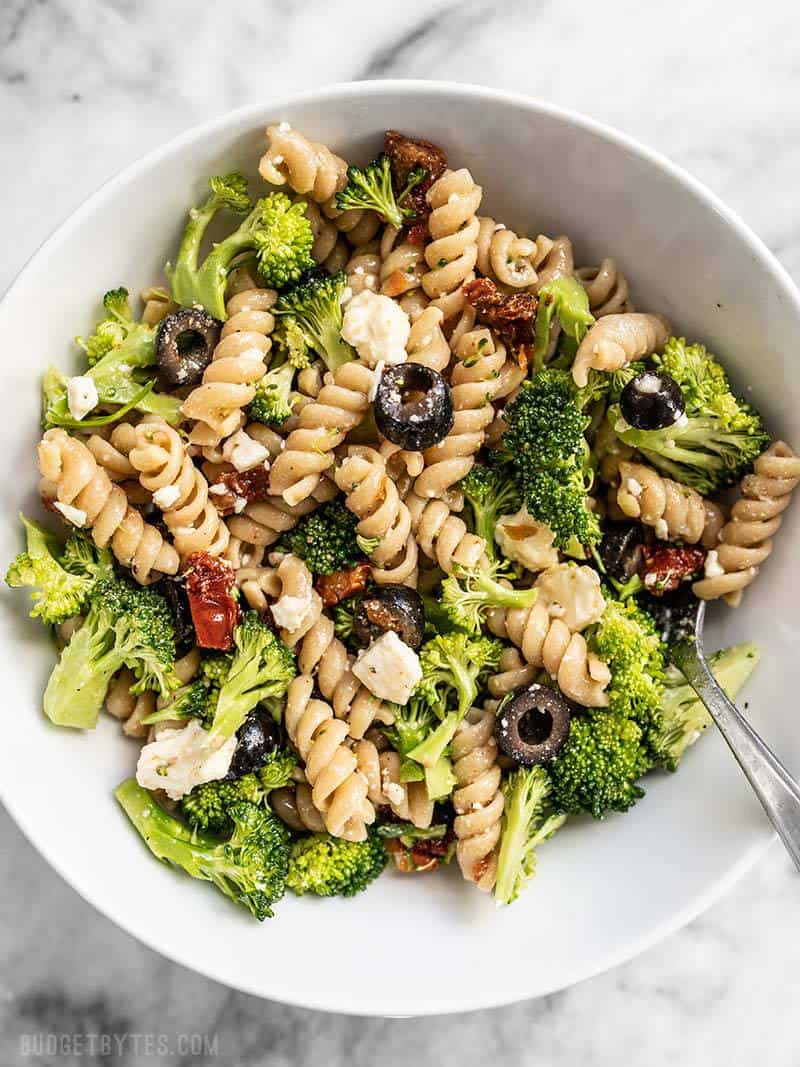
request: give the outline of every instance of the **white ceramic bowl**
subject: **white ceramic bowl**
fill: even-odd
[[[49,727],[40,712],[41,695],[54,655],[39,626],[26,618],[22,595],[7,593],[0,621],[6,686],[0,784],[8,810],[57,871],[102,912],[153,948],[220,981],[258,995],[309,1007],[361,1014],[421,1014],[482,1008],[554,991],[627,959],[695,916],[749,868],[771,838],[765,821],[718,736],[712,733],[689,753],[678,776],[653,775],[646,798],[629,813],[599,824],[578,819],[541,850],[537,881],[513,907],[498,912],[491,901],[461,882],[456,872],[417,878],[388,874],[357,901],[284,900],[277,918],[260,926],[211,890],[153,861],[110,795],[135,764],[137,749],[108,718],[86,735]],[[582,265],[612,254],[632,281],[637,307],[665,312],[682,334],[707,342],[761,407],[773,432],[800,444],[800,382],[792,352],[800,329],[799,297],[786,274],[759,240],[706,189],[664,159],[598,123],[522,97],[475,87],[419,82],[376,82],[341,86],[246,108],[191,131],[125,171],[88,200],[36,253],[0,306],[0,349],[3,353],[5,446],[0,456],[6,518],[0,538],[0,558],[7,561],[20,547],[16,511],[36,507],[37,375],[50,360],[69,367],[70,337],[89,328],[103,290],[123,283],[132,290],[154,281],[176,244],[186,211],[202,192],[207,176],[240,167],[254,177],[267,121],[286,120],[360,163],[376,152],[384,128],[398,128],[443,144],[455,166],[468,166],[485,191],[483,209],[526,231],[571,234]],[[752,718],[792,765],[800,751],[792,707],[796,669],[796,613],[800,582],[790,547],[799,525],[797,508],[787,518],[773,557],[737,612],[716,609],[710,635],[721,644],[751,636],[764,642],[765,656],[749,693]]]

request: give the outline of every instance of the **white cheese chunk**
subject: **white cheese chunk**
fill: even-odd
[[[368,649],[360,652],[352,668],[352,672],[374,696],[402,705],[407,704],[412,692],[423,676],[417,653],[403,642],[395,632],[388,631],[372,642]]]
[[[176,800],[187,794],[197,785],[222,778],[227,774],[237,743],[235,734],[222,743],[210,740],[209,733],[194,719],[180,729],[162,730],[157,739],[142,748],[137,765],[136,777],[139,784],[149,790],[163,789],[171,799]]]
[[[67,379],[67,399],[69,411],[74,419],[81,420],[98,405],[99,398],[94,380],[88,376],[74,376]]]
[[[278,627],[291,633],[301,628],[315,609],[313,587],[309,585],[306,595],[282,595],[272,606],[272,616],[275,623]]]
[[[367,398],[370,403],[374,402],[376,397],[379,384],[385,365],[385,360],[379,360],[375,367],[372,381]]]
[[[396,365],[407,361],[406,345],[410,330],[410,320],[399,304],[387,296],[366,289],[350,300],[344,313],[341,337],[355,347],[361,360],[372,368],[382,361],[389,365]]]
[[[717,550],[710,550],[707,554],[705,561],[704,572],[706,578],[714,578],[723,576],[725,573],[724,569],[719,562]]]
[[[667,540],[669,536],[669,530],[667,522],[663,518],[659,518],[654,525],[655,536],[661,540]]]
[[[180,497],[180,490],[178,486],[174,484],[161,487],[153,493],[153,501],[156,506],[163,511],[166,511],[173,507]]]
[[[241,429],[227,439],[222,450],[223,458],[230,462],[238,472],[243,472],[261,464],[265,464],[269,457],[268,449],[260,442],[251,437]]]
[[[71,505],[65,504],[59,501],[55,501],[53,505],[62,515],[68,522],[77,527],[84,527],[87,523],[87,513],[84,511]]]

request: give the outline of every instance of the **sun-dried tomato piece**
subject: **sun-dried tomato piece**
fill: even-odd
[[[425,191],[442,175],[447,167],[447,156],[442,148],[424,139],[413,139],[395,130],[386,130],[384,138],[384,151],[390,160],[392,172],[400,188],[404,186],[412,169],[419,166],[427,171],[424,181],[417,188],[421,188]]]
[[[534,323],[538,301],[534,294],[526,292],[507,294],[502,293],[490,278],[478,278],[463,286],[463,293],[476,312],[479,321],[492,327],[497,335],[521,361],[527,356],[527,350],[534,342]]]
[[[264,500],[268,495],[269,475],[262,463],[258,466],[242,472],[232,471],[221,474],[209,489],[211,499],[220,514],[227,515],[240,512],[247,503]]]
[[[239,620],[239,606],[233,595],[235,572],[229,564],[204,552],[197,552],[188,557],[185,568],[186,590],[198,645],[203,648],[227,651],[232,647],[234,630]]]
[[[391,856],[397,870],[403,873],[421,873],[434,870],[440,866],[442,860],[439,856],[428,854],[419,847],[428,842],[417,842],[412,849],[407,849],[399,839],[392,838],[386,841],[386,848]]]
[[[644,586],[651,595],[659,596],[677,589],[682,583],[696,575],[703,567],[706,553],[703,549],[696,547],[682,547],[660,542],[642,546],[642,562],[640,573]]]
[[[364,562],[351,569],[335,571],[329,575],[319,576],[316,581],[316,588],[321,598],[324,607],[330,607],[366,588],[371,572],[370,564]]]

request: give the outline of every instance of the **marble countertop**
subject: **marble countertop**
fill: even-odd
[[[4,0],[0,7],[0,200],[5,206],[0,293],[46,234],[106,178],[186,127],[241,104],[326,82],[374,77],[430,77],[482,83],[527,92],[606,120],[661,150],[705,181],[756,229],[795,277],[800,278],[798,52],[800,17],[786,1],[676,0],[665,9],[627,0],[610,5],[522,0],[407,0],[403,5],[347,0],[239,0],[233,5],[151,0]],[[338,1066],[504,1064],[612,1065],[622,1060],[653,1067],[680,1062],[686,1067],[716,1063],[796,1067],[799,1043],[793,1017],[800,993],[800,899],[797,877],[777,845],[728,897],[695,922],[629,964],[558,995],[498,1010],[424,1021],[368,1021],[291,1009],[235,993],[162,959],[99,916],[52,872],[0,810],[3,883],[0,913],[0,1063],[11,1066],[33,1063],[211,1063]],[[36,1034],[112,1034],[110,1047],[36,1045]]]

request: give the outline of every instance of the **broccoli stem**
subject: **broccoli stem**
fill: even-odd
[[[112,676],[122,664],[112,651],[103,655],[103,639],[98,637],[89,620],[72,637],[51,674],[44,695],[44,712],[55,725],[86,729],[95,727]]]
[[[459,724],[468,709],[466,708],[462,711],[448,713],[439,725],[427,738],[408,753],[409,758],[421,764],[426,770],[435,768],[443,756],[454,735]]]
[[[442,800],[449,797],[458,781],[453,772],[452,763],[449,757],[442,755],[433,766],[425,768],[424,778],[429,799],[433,801]]]

